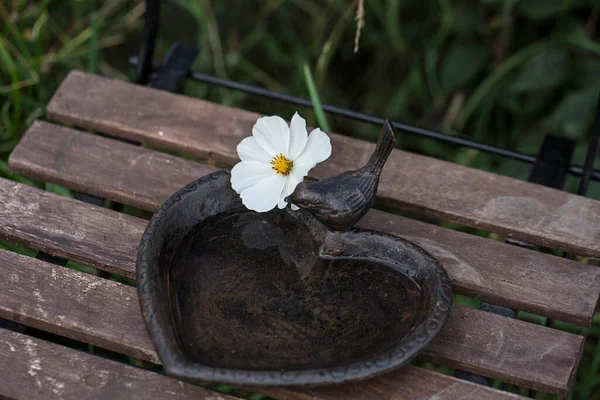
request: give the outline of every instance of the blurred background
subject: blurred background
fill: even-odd
[[[473,139],[533,155],[537,153],[546,134],[562,135],[577,142],[573,162],[583,165],[600,87],[600,46],[599,37],[600,0],[364,0],[364,23],[355,53],[358,0],[265,0],[261,1],[163,0],[156,59],[161,59],[175,40],[200,48],[194,70],[304,97],[318,97],[320,101],[407,123]],[[32,120],[45,117],[45,105],[69,70],[79,69],[125,80],[133,80],[135,69],[127,60],[138,53],[145,7],[140,0],[64,0],[58,1],[0,0],[0,175],[67,195],[72,193],[58,186],[30,181],[7,171],[7,158]],[[527,179],[531,166],[400,132],[400,148],[513,177]],[[558,323],[558,328],[589,335],[571,399],[600,399],[600,314],[590,330]],[[184,94],[288,119],[297,108],[196,82],[185,82]],[[331,131],[374,141],[379,133],[379,127],[335,117],[315,115],[312,109],[297,109],[311,125],[328,126]],[[600,183],[591,183],[589,196],[600,200]],[[579,179],[569,176],[565,190],[575,191]],[[520,318],[536,323],[546,323],[536,316],[520,314]],[[494,386],[519,392],[523,391],[497,381]],[[538,393],[537,398],[554,398]]]

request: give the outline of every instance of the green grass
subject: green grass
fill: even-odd
[[[308,65],[305,63],[303,67],[304,75],[305,80],[311,101],[313,105],[314,114],[318,124],[326,132],[331,132],[331,128],[323,110],[318,93],[313,80],[312,74]]]
[[[566,136],[576,142],[575,161],[583,164],[597,95],[600,88],[600,46],[598,35],[600,0],[365,0],[365,24],[361,34],[358,53],[354,53],[356,0],[271,0],[242,2],[201,0],[165,0],[157,56],[163,56],[174,39],[195,45],[201,50],[193,69],[312,99],[314,108],[300,108],[253,98],[237,92],[193,82],[185,83],[185,94],[288,119],[297,110],[310,125],[372,141],[377,137],[380,128],[323,113],[320,103],[333,104],[474,139],[535,155],[547,133]],[[8,171],[6,159],[31,121],[45,116],[45,105],[68,71],[75,68],[123,79],[133,79],[134,70],[126,60],[137,51],[143,8],[138,0],[107,0],[37,1],[11,0],[0,2],[0,176],[70,196],[69,189],[31,180]],[[402,133],[399,142],[403,149],[526,180],[530,166]],[[557,322],[557,329],[588,335],[571,399],[600,399],[600,315],[589,330]],[[30,249],[0,241],[0,247],[31,254]],[[518,317],[533,323],[543,323],[546,319],[521,312]],[[591,184],[589,196],[600,200],[600,183]],[[495,387],[520,393],[522,389],[496,381]],[[570,176],[565,189],[575,191],[579,180]],[[459,304],[478,306],[473,299],[457,297]],[[502,239],[486,232],[464,229],[470,233]],[[89,272],[84,267],[71,262],[70,267]],[[454,224],[443,223],[449,227],[465,229]],[[554,397],[538,394],[539,399]]]

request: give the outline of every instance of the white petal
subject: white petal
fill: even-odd
[[[307,140],[307,136],[306,121],[301,117],[300,117],[296,111],[291,120],[290,127],[291,134],[290,137],[290,141],[288,153],[289,158],[293,161],[300,155],[306,144]]]
[[[260,162],[250,160],[252,161],[242,161],[234,166],[231,171],[231,180],[232,188],[239,194],[244,190],[259,183],[262,180],[266,178],[277,174],[272,168],[270,164]]]
[[[250,160],[263,162],[268,164],[273,157],[263,149],[258,143],[254,136],[244,138],[237,146],[237,151],[238,155],[242,161]]]
[[[268,211],[277,206],[285,183],[285,180],[283,176],[279,174],[275,174],[266,178],[242,191],[240,195],[243,203],[247,208],[259,212],[263,212]]]
[[[278,205],[279,208],[282,209],[286,207],[287,203],[284,199],[294,191],[296,187],[303,179],[303,177],[300,177],[296,174],[290,173],[285,180],[285,185],[282,192]]]
[[[308,169],[305,170],[303,167],[297,168],[295,165],[294,167],[288,176],[291,179],[295,182],[294,189],[299,183],[303,181],[308,172]]]
[[[298,172],[302,172],[303,176],[307,174],[309,170],[313,168],[316,164],[328,159],[331,154],[332,148],[330,138],[318,128],[312,131],[308,137],[307,143],[302,152],[294,161],[294,170],[298,168]]]
[[[299,207],[293,204],[291,204],[291,208],[294,212],[295,211],[299,210]]]
[[[272,157],[280,153],[284,153],[287,156],[290,138],[290,130],[287,124],[281,117],[276,116],[260,117],[253,128],[252,132],[258,144]]]

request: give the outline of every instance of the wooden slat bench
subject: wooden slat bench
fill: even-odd
[[[3,365],[11,368],[2,368],[2,387],[0,395],[9,398],[34,400],[59,399],[95,399],[128,400],[167,399],[220,400],[234,400],[233,397],[209,391],[198,386],[185,383],[157,374],[67,348],[25,335],[5,330],[0,330],[0,357]]]
[[[246,135],[259,115],[120,81],[74,71],[66,79],[48,106],[48,117],[57,123],[35,121],[9,158],[10,169],[26,176],[154,212],[163,200],[184,185],[218,168],[79,130],[95,131],[230,165],[236,162],[235,146]],[[396,150],[384,172],[378,195],[383,204],[482,228],[534,243],[592,257],[600,255],[600,203],[560,191]],[[373,209],[359,225],[395,233],[424,247],[439,259],[452,277],[455,292],[496,304],[583,326],[590,325],[600,293],[600,271],[596,267],[447,229]],[[134,287],[2,250],[0,260],[0,304],[0,317],[153,363],[159,362],[142,320]],[[445,330],[425,350],[421,359],[526,387],[564,396],[570,390],[581,354],[585,337],[514,319],[455,305]],[[146,224],[144,220],[0,178],[0,237],[60,257],[131,279],[135,276],[135,252]],[[184,397],[224,399],[228,397],[151,372],[130,367],[21,334],[0,330],[0,380],[30,385],[28,391],[0,384],[0,398],[76,398],[89,389],[90,397],[133,398],[121,387],[136,388],[156,375],[157,382],[139,392],[154,398]],[[287,399],[513,398],[517,396],[417,367],[410,366],[370,380],[335,387],[306,389],[293,388],[253,389],[276,398]],[[374,145],[333,133],[333,156],[313,171],[316,179],[361,165]],[[102,391],[92,392],[80,378],[89,373],[94,382],[103,382]],[[78,130],[55,123],[73,124]],[[105,378],[119,375],[123,380]]]

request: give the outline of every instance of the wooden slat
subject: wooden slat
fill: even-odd
[[[235,400],[230,396],[221,394],[165,376],[98,357],[24,335],[0,329],[0,375],[4,384],[0,386],[0,398],[15,400],[78,400],[82,399],[141,400],[152,399]],[[483,398],[497,400],[524,399],[521,397],[461,381],[450,377],[416,368],[404,368],[401,373],[389,374],[365,383],[350,384],[329,389],[305,390],[300,392],[285,388],[265,389],[268,394],[280,399],[311,400],[331,400],[357,398],[362,400],[407,399],[459,398],[468,399]],[[402,391],[398,393],[398,387],[402,387]],[[322,391],[326,396],[319,396]]]
[[[519,399],[523,400],[527,398],[487,388],[481,385],[471,383],[435,373],[425,373],[421,368],[406,367],[397,372],[390,373],[365,381],[355,382],[333,387],[312,389],[303,387],[302,392],[290,393],[289,389],[269,389],[267,394],[282,400],[315,400],[319,399],[334,400],[397,400],[414,399],[423,400],[427,399],[434,400],[490,400]]]
[[[90,136],[84,137],[73,130],[67,130],[57,126],[56,129],[47,129],[49,124],[37,121],[30,128],[39,135],[36,139],[32,136],[22,139],[22,143],[27,146],[28,157],[42,157],[44,161],[37,164],[34,159],[30,159],[30,176],[41,177],[53,171],[54,175],[52,180],[56,183],[91,194],[100,196],[106,191],[116,191],[115,200],[148,210],[155,208],[156,198],[165,198],[165,185],[172,185],[180,187],[190,182],[189,177],[199,177],[217,171],[215,167],[195,163],[160,152],[145,152],[134,146],[122,146],[114,140],[91,141]],[[88,170],[82,174],[75,184],[71,184],[70,173],[94,164],[94,170]],[[17,171],[23,170],[19,167],[20,151],[13,152],[9,160]],[[38,146],[32,140],[40,139],[47,144]],[[153,173],[143,175],[144,179],[140,180],[140,172],[149,170]],[[168,165],[168,169],[156,169],[155,165]],[[114,187],[114,182],[118,182],[118,188]],[[77,149],[73,153],[70,149]],[[112,175],[116,172],[117,176]]]
[[[105,279],[100,279],[92,275],[80,273],[70,269],[53,267],[47,263],[2,250],[0,251],[2,295],[0,293],[0,317],[40,329],[82,341],[141,359],[157,363],[158,359],[151,345],[139,312],[139,305],[135,288]],[[116,328],[117,327],[128,333],[123,336]]]
[[[136,295],[135,288],[5,251],[0,251],[0,276],[8,278],[0,284],[0,317],[48,331],[153,362],[158,360],[145,328]],[[569,389],[581,354],[584,337],[477,310],[454,306],[444,331],[424,350],[424,356],[442,364],[452,366],[530,388],[565,395]]]
[[[453,279],[455,291],[493,303],[539,314],[560,320],[585,325],[590,324],[600,292],[600,270],[591,266],[419,222],[373,209],[361,222],[359,226],[395,233],[422,246],[440,260]],[[182,186],[216,169],[179,158],[43,122],[35,122],[9,159],[10,168],[23,174],[154,211],[162,201]],[[57,202],[55,196],[23,188],[15,183],[4,182],[0,190],[0,236],[21,241],[38,249],[114,272],[116,268],[122,269],[127,277],[133,277],[135,265],[135,252],[145,225],[143,221],[72,201]],[[45,212],[32,212],[39,203]]]
[[[388,204],[496,232],[532,243],[600,258],[600,202],[541,186],[402,151],[395,150],[387,162],[379,187],[378,199]],[[48,116],[54,120],[212,159],[229,164],[237,161],[236,146],[243,137],[250,135],[253,124],[260,115],[207,102],[77,71],[73,71],[64,81],[48,106]],[[333,153],[330,159],[316,168],[312,173],[313,177],[320,178],[358,167],[366,161],[374,146],[370,143],[331,133]]]
[[[95,268],[131,279],[135,278],[135,259],[138,245],[147,221],[100,207],[60,196],[12,181],[0,178],[0,239],[22,243],[30,248],[62,258],[82,263]]]
[[[214,400],[235,400],[233,397],[214,392],[162,375],[109,360],[4,329],[0,329],[0,398],[19,400],[82,400],[104,399],[119,400],[175,399]]]
[[[137,400],[156,399],[233,400],[233,397],[213,392],[172,378],[91,355],[25,335],[0,329],[0,375],[4,384],[0,385],[0,398],[15,400],[75,400],[86,399]],[[476,399],[481,398],[496,400],[524,399],[518,396],[490,389],[417,368],[404,368],[401,373],[388,374],[365,383],[359,382],[328,389],[293,391],[287,388],[267,389],[269,395],[277,398],[305,400],[358,398],[362,400],[448,398]]]

